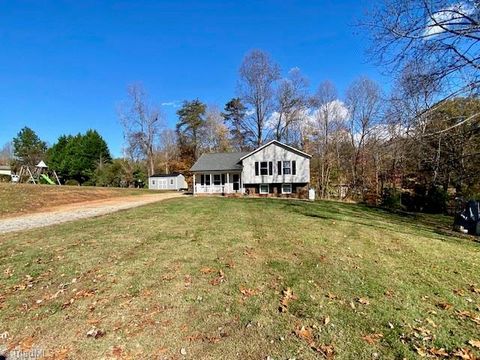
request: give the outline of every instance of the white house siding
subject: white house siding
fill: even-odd
[[[279,183],[310,183],[310,158],[301,155],[297,153],[282,147],[274,143],[269,145],[244,159],[242,163],[243,167],[242,180],[243,184],[257,184],[266,183],[270,184]],[[296,174],[284,175],[282,170],[282,175],[279,175],[277,167],[278,161],[296,161]],[[272,175],[255,175],[255,162],[261,162],[264,161],[272,161],[273,170]]]
[[[156,190],[178,190],[182,189],[187,188],[187,184],[186,184],[184,176],[180,174],[181,175],[166,177],[149,177],[149,189]]]

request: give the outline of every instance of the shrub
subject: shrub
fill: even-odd
[[[394,188],[387,188],[383,189],[381,206],[391,209],[401,209],[402,207],[401,197],[401,193],[398,189]]]
[[[65,180],[65,185],[70,186],[78,186],[80,185],[78,181],[74,179],[70,179],[66,181]]]

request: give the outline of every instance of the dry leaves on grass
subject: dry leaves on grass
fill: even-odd
[[[380,341],[383,337],[383,334],[379,333],[375,333],[373,334],[369,334],[362,337],[362,339],[368,343],[368,344],[373,345]]]
[[[452,356],[458,358],[465,360],[478,360],[478,359],[474,353],[470,350],[468,349],[463,348],[455,350],[452,354]]]
[[[283,290],[282,293],[282,297],[280,301],[280,305],[279,310],[281,312],[286,312],[288,311],[288,307],[290,302],[297,299],[297,296],[293,293],[292,289],[288,287],[288,288]]]
[[[457,311],[457,315],[462,319],[468,319],[472,321],[478,325],[480,325],[480,315],[478,315],[469,311]]]
[[[310,348],[320,354],[328,360],[334,359],[335,351],[333,345],[329,344],[325,344],[317,345],[314,338],[312,328],[303,326],[301,327],[297,327],[294,331],[295,335],[299,338],[307,343]]]
[[[368,299],[359,297],[359,298],[356,299],[357,302],[363,305],[369,305],[370,303]]]
[[[218,276],[211,280],[210,283],[210,284],[215,286],[220,284],[226,281],[225,275],[223,271],[221,270],[218,271]]]
[[[248,288],[241,286],[240,286],[239,290],[241,293],[245,298],[249,298],[249,297],[257,295],[259,292],[259,290],[255,289]]]
[[[208,267],[202,267],[199,271],[203,274],[209,274],[215,272],[216,270],[212,268]]]
[[[475,284],[470,284],[469,288],[471,292],[478,294],[480,294],[480,288],[476,286],[478,285]]]
[[[453,305],[445,302],[440,302],[436,304],[437,307],[443,310],[448,310],[453,307]]]
[[[480,340],[469,340],[468,343],[470,345],[473,347],[480,349]]]
[[[95,339],[97,339],[104,336],[106,334],[104,330],[94,327],[90,329],[86,334],[87,337],[91,337]]]

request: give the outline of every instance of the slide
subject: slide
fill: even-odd
[[[43,174],[39,175],[48,183],[52,185],[55,185],[55,181],[54,183],[47,175]]]

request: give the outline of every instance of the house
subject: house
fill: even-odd
[[[188,188],[184,175],[177,173],[170,174],[155,174],[149,177],[148,181],[148,185],[149,189],[156,190],[177,190],[177,191]]]
[[[240,194],[293,197],[307,197],[310,178],[310,160],[311,156],[299,150],[275,140],[273,140],[250,152],[220,153],[203,154],[191,168],[193,175],[193,194]]]

